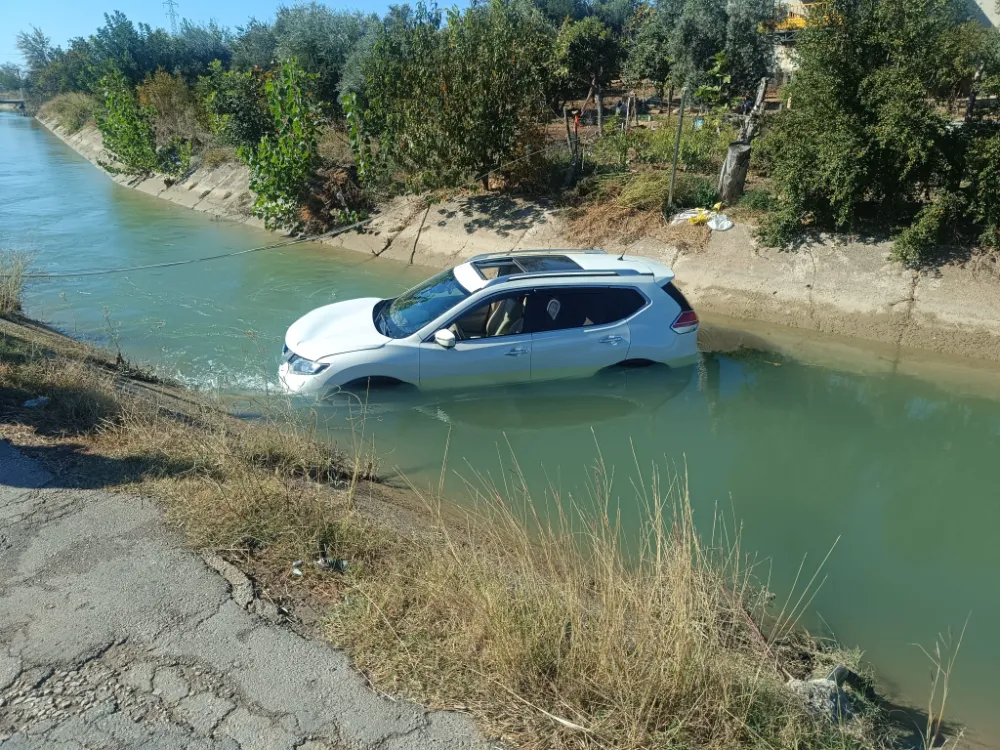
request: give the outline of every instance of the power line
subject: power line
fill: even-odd
[[[316,241],[324,237],[335,236],[359,227],[370,222],[370,218],[354,223],[320,235],[310,235],[279,243],[210,256],[190,259],[149,264],[135,266],[60,273],[46,273],[22,274],[21,278],[40,279],[67,278],[114,274],[142,270],[173,267],[210,261],[294,245],[305,242]]]
[[[164,0],[163,5],[166,9],[166,13],[170,21],[172,34],[176,36],[178,32],[177,11],[178,3],[174,0]]]

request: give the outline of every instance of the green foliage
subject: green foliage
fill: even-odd
[[[673,208],[681,209],[694,208],[709,208],[716,203],[717,197],[716,187],[713,182],[703,177],[686,174],[678,175],[675,185]]]
[[[156,171],[160,164],[157,157],[154,131],[152,123],[154,112],[151,107],[140,105],[127,81],[121,73],[114,71],[101,78],[100,85],[101,106],[97,111],[97,124],[102,134],[105,149],[113,156],[120,166],[103,165],[110,170],[128,174],[145,175]]]
[[[296,227],[299,223],[299,210],[308,191],[310,181],[318,162],[317,144],[320,121],[319,110],[312,93],[315,77],[307,73],[294,61],[284,61],[275,76],[267,80],[265,86],[268,105],[274,127],[273,133],[263,136],[255,147],[244,145],[238,149],[239,156],[250,166],[251,175],[250,188],[257,196],[253,209],[255,215],[263,218],[267,227]]]
[[[13,63],[5,63],[0,66],[0,88],[9,92],[20,90],[24,84],[24,76],[20,66]]]
[[[343,68],[355,45],[373,28],[379,25],[378,19],[375,15],[346,11],[336,11],[316,2],[279,8],[273,28],[276,45],[275,50],[277,59],[284,60],[295,59],[304,70],[316,76],[315,88],[318,96],[324,101],[336,103]]]
[[[232,56],[231,63],[234,70],[270,69],[277,61],[277,52],[278,40],[272,24],[259,21],[255,18],[251,18],[245,27],[237,27],[237,33],[232,44]]]
[[[716,97],[724,101],[748,95],[754,91],[760,79],[768,74],[774,66],[773,44],[768,34],[762,30],[775,16],[775,0],[732,0],[726,4],[714,0],[672,0],[668,5],[673,21],[669,39],[668,53],[672,63],[672,77],[675,84],[686,86],[691,92],[702,86],[721,86]],[[718,65],[724,60],[724,70]]]
[[[364,138],[362,116],[357,101],[356,93],[349,93],[341,100],[346,120],[350,145],[357,169],[358,178],[362,184],[367,183],[370,175],[370,164],[367,144]]]
[[[930,257],[929,244],[941,240],[946,221],[971,220],[989,228],[997,217],[989,181],[995,180],[991,125],[952,127],[940,104],[967,87],[981,65],[987,81],[999,69],[996,31],[973,27],[962,0],[832,0],[813,13],[808,27],[797,36],[800,67],[788,88],[794,107],[775,117],[759,145],[779,201],[775,218],[766,222],[765,232],[770,239],[786,241],[807,223],[822,230],[849,230],[870,219],[890,226],[907,224],[919,208],[913,226],[899,235],[896,254],[908,262],[924,262]],[[920,210],[928,194],[938,196]]]
[[[741,197],[738,203],[739,207],[756,212],[765,212],[771,210],[775,205],[775,200],[770,191],[763,189],[747,189]]]
[[[609,27],[596,17],[589,16],[579,21],[566,21],[560,29],[555,44],[556,73],[567,93],[572,96],[584,95],[593,84],[605,87],[619,74],[623,55],[622,46]]]
[[[685,117],[681,138],[679,162],[686,171],[715,172],[720,168],[727,152],[728,145],[737,138],[736,128],[719,114],[709,114]],[[664,124],[647,136],[641,137],[636,148],[638,160],[645,163],[660,164],[672,164],[676,134],[676,121]]]
[[[933,261],[939,254],[940,245],[954,240],[956,236],[956,227],[960,225],[966,209],[964,197],[954,192],[943,192],[920,209],[913,222],[896,237],[893,249],[894,256],[908,265],[921,266]]]
[[[191,141],[176,135],[168,137],[158,148],[155,125],[158,115],[156,108],[149,104],[142,104],[123,75],[115,70],[103,77],[99,83],[100,106],[95,111],[97,125],[103,137],[104,148],[114,157],[117,164],[101,164],[111,172],[136,175],[149,175],[155,171],[176,177],[189,169],[191,156]]]
[[[541,105],[544,99],[542,75],[551,48],[546,30],[509,0],[493,0],[487,4],[473,6],[461,14],[452,10],[447,27],[441,28],[441,15],[420,5],[414,13],[406,9],[394,9],[364,65],[367,102],[365,123],[378,143],[378,159],[383,176],[402,169],[415,186],[430,187],[461,184],[474,175],[489,183],[487,174],[516,159],[528,158],[540,145]]]
[[[200,77],[196,91],[205,111],[210,130],[228,145],[245,148],[255,148],[262,138],[274,133],[274,123],[268,109],[265,87],[267,78],[257,70],[237,71],[226,71],[218,61],[209,64],[208,75]]]
[[[669,42],[675,19],[671,13],[671,6],[668,2],[654,6],[640,6],[632,20],[628,31],[627,56],[623,72],[625,80],[633,84],[646,80],[653,82],[658,87],[657,95],[662,99],[665,84],[671,74],[671,58],[669,52]]]

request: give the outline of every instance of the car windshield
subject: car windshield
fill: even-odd
[[[393,338],[404,338],[411,335],[468,297],[470,293],[457,280],[452,270],[448,270],[433,277],[401,295],[380,309],[375,323],[382,333]]]

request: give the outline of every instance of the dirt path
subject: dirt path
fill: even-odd
[[[237,581],[234,587],[171,536],[151,503],[135,497],[76,488],[0,439],[0,683],[0,747],[57,750],[64,748],[307,749],[358,748],[385,750],[487,748],[466,716],[428,711],[375,695],[339,651],[307,639],[249,610],[260,609]]]

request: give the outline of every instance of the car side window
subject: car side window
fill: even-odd
[[[619,321],[633,314],[646,304],[646,300],[636,289],[624,288],[550,289],[536,291],[529,299],[526,311],[527,331],[542,332],[609,324]]]
[[[461,314],[448,328],[453,332],[458,340],[472,340],[519,334],[524,332],[526,303],[528,293],[522,290],[516,293],[494,297],[480,305],[475,306],[470,310]]]

